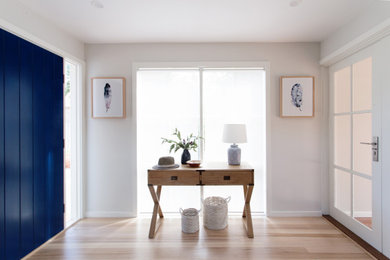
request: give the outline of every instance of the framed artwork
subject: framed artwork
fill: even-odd
[[[280,117],[314,117],[315,105],[315,82],[314,77],[310,76],[283,76],[280,80]]]
[[[119,77],[95,77],[91,79],[91,102],[92,118],[125,118],[125,78]]]

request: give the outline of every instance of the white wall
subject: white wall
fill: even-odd
[[[86,45],[87,75],[87,92],[86,101],[87,107],[86,206],[85,204],[86,216],[136,216],[136,134],[135,103],[136,99],[132,83],[132,62],[219,61],[269,61],[271,65],[271,127],[272,131],[271,178],[270,194],[272,198],[269,213],[276,215],[319,215],[321,211],[321,182],[327,179],[320,175],[327,172],[322,171],[322,165],[326,165],[322,146],[327,143],[321,139],[326,137],[327,121],[325,116],[328,108],[324,104],[324,90],[321,86],[319,59],[321,46],[317,43],[269,43],[267,44],[131,44],[109,45]],[[279,117],[279,77],[285,75],[314,75],[316,82],[316,111],[314,119],[283,119]],[[127,119],[92,119],[90,115],[90,78],[98,76],[122,76],[126,78],[127,97]],[[145,200],[151,200],[148,196]]]
[[[4,29],[40,46],[62,56],[66,56],[69,58],[77,59],[81,61],[84,60],[84,43],[55,26],[50,22],[35,14],[18,1],[14,0],[0,0],[0,28]]]
[[[361,14],[349,23],[338,30],[321,42],[321,58],[324,58],[345,45],[351,41],[365,33],[374,27],[386,22],[390,22],[390,2],[384,1],[374,1],[370,8],[366,10]]]

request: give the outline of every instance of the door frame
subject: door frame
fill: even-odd
[[[381,120],[381,93],[380,84],[377,84],[377,80],[375,69],[375,48],[371,46],[342,60],[334,64],[329,67],[329,84],[330,88],[329,95],[329,178],[330,182],[329,189],[329,203],[330,215],[340,222],[350,230],[380,251],[382,251],[382,213],[381,204],[382,200],[381,183],[382,173],[381,169],[382,161],[382,150],[381,141],[382,137]],[[372,94],[372,121],[373,125],[372,130],[372,136],[379,136],[379,162],[372,164],[372,212],[372,231],[367,227],[361,223],[353,219],[353,216],[348,216],[334,206],[334,180],[334,147],[333,143],[334,137],[334,80],[333,75],[338,70],[350,66],[355,63],[370,57],[372,57],[372,85],[373,89]],[[353,200],[353,186],[351,186],[351,204]],[[352,203],[351,208],[354,207]]]
[[[84,174],[86,171],[86,165],[84,162],[86,158],[85,153],[86,127],[85,114],[86,108],[84,104],[86,95],[85,84],[86,77],[85,73],[86,69],[86,63],[83,59],[79,58],[65,50],[57,47],[20,27],[0,18],[0,28],[49,51],[60,56],[65,60],[69,61],[77,65],[77,104],[78,108],[77,113],[77,123],[78,121],[77,130],[77,148],[78,152],[77,154],[79,178],[80,179],[79,184],[79,206],[78,219],[83,218],[85,214],[86,194],[85,195],[86,187],[86,183]]]

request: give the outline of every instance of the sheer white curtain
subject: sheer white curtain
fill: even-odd
[[[203,72],[203,101],[204,123],[204,136],[205,140],[204,153],[204,161],[218,161],[227,162],[227,150],[230,145],[222,142],[223,125],[227,123],[242,123],[247,125],[247,135],[248,142],[244,144],[238,144],[242,151],[241,160],[250,164],[255,168],[255,186],[252,197],[251,206],[253,212],[265,212],[265,185],[264,181],[265,165],[265,100],[265,71],[258,69],[205,69]],[[238,186],[224,187],[226,186],[204,186],[204,196],[220,196],[224,197],[231,196],[229,207],[229,212],[242,212],[244,203],[243,188]]]
[[[222,131],[224,123],[243,123],[247,124],[248,143],[239,145],[242,150],[242,161],[251,164],[255,169],[255,187],[251,204],[253,212],[265,212],[265,206],[265,99],[265,71],[261,69],[167,69],[139,70],[137,74],[137,144],[138,190],[138,209],[140,213],[153,211],[153,204],[147,186],[147,169],[156,164],[159,157],[168,154],[169,146],[161,143],[161,137],[170,137],[176,127],[186,135],[192,133],[197,134],[201,133],[204,137],[203,161],[216,161],[227,162],[227,149],[230,145],[222,142]],[[191,207],[200,208],[200,187],[168,187],[164,186],[161,197],[161,204],[164,212],[178,212],[179,207]],[[242,187],[228,186],[206,186],[204,190],[204,197],[215,196],[232,197],[229,207],[229,212],[241,212],[244,204],[244,199]],[[176,163],[180,163],[181,151],[174,155]],[[203,129],[200,129],[201,121],[201,103],[203,107]],[[192,158],[197,159],[199,154],[191,152]],[[203,94],[200,98],[201,88]]]
[[[200,115],[199,80],[199,70],[181,69],[160,69],[158,70],[140,70],[137,74],[137,156],[138,178],[138,210],[140,213],[147,212],[151,212],[153,208],[153,203],[147,185],[147,169],[157,164],[159,157],[169,155],[169,144],[161,144],[161,137],[173,138],[172,134],[175,128],[178,128],[184,136],[191,134],[189,133],[199,134]],[[161,207],[164,212],[178,212],[180,207],[186,208],[191,207],[200,208],[199,187],[180,187],[164,186],[161,195]],[[181,154],[181,149],[177,153],[171,154],[175,159],[175,163],[180,164]],[[194,159],[198,159],[198,154],[192,151],[190,156]]]

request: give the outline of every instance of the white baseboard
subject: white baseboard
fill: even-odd
[[[132,218],[137,217],[137,214],[133,212],[119,211],[88,211],[85,213],[85,217],[90,218]],[[315,217],[322,216],[322,212],[320,211],[272,211],[267,214],[268,217]],[[254,214],[252,215],[264,216],[263,212],[260,214]],[[144,216],[145,215],[141,213],[140,217]],[[176,213],[176,215],[180,217],[180,215]],[[235,214],[228,214],[233,216]],[[146,215],[148,216],[148,214],[144,214]],[[173,212],[172,215],[174,215]],[[366,216],[368,215],[363,215]]]
[[[320,211],[270,211],[272,212],[268,212],[267,216],[270,217],[315,217],[322,216],[322,212]]]
[[[85,217],[88,218],[132,218],[137,217],[137,214],[133,212],[119,211],[88,211],[86,212],[85,213]]]

